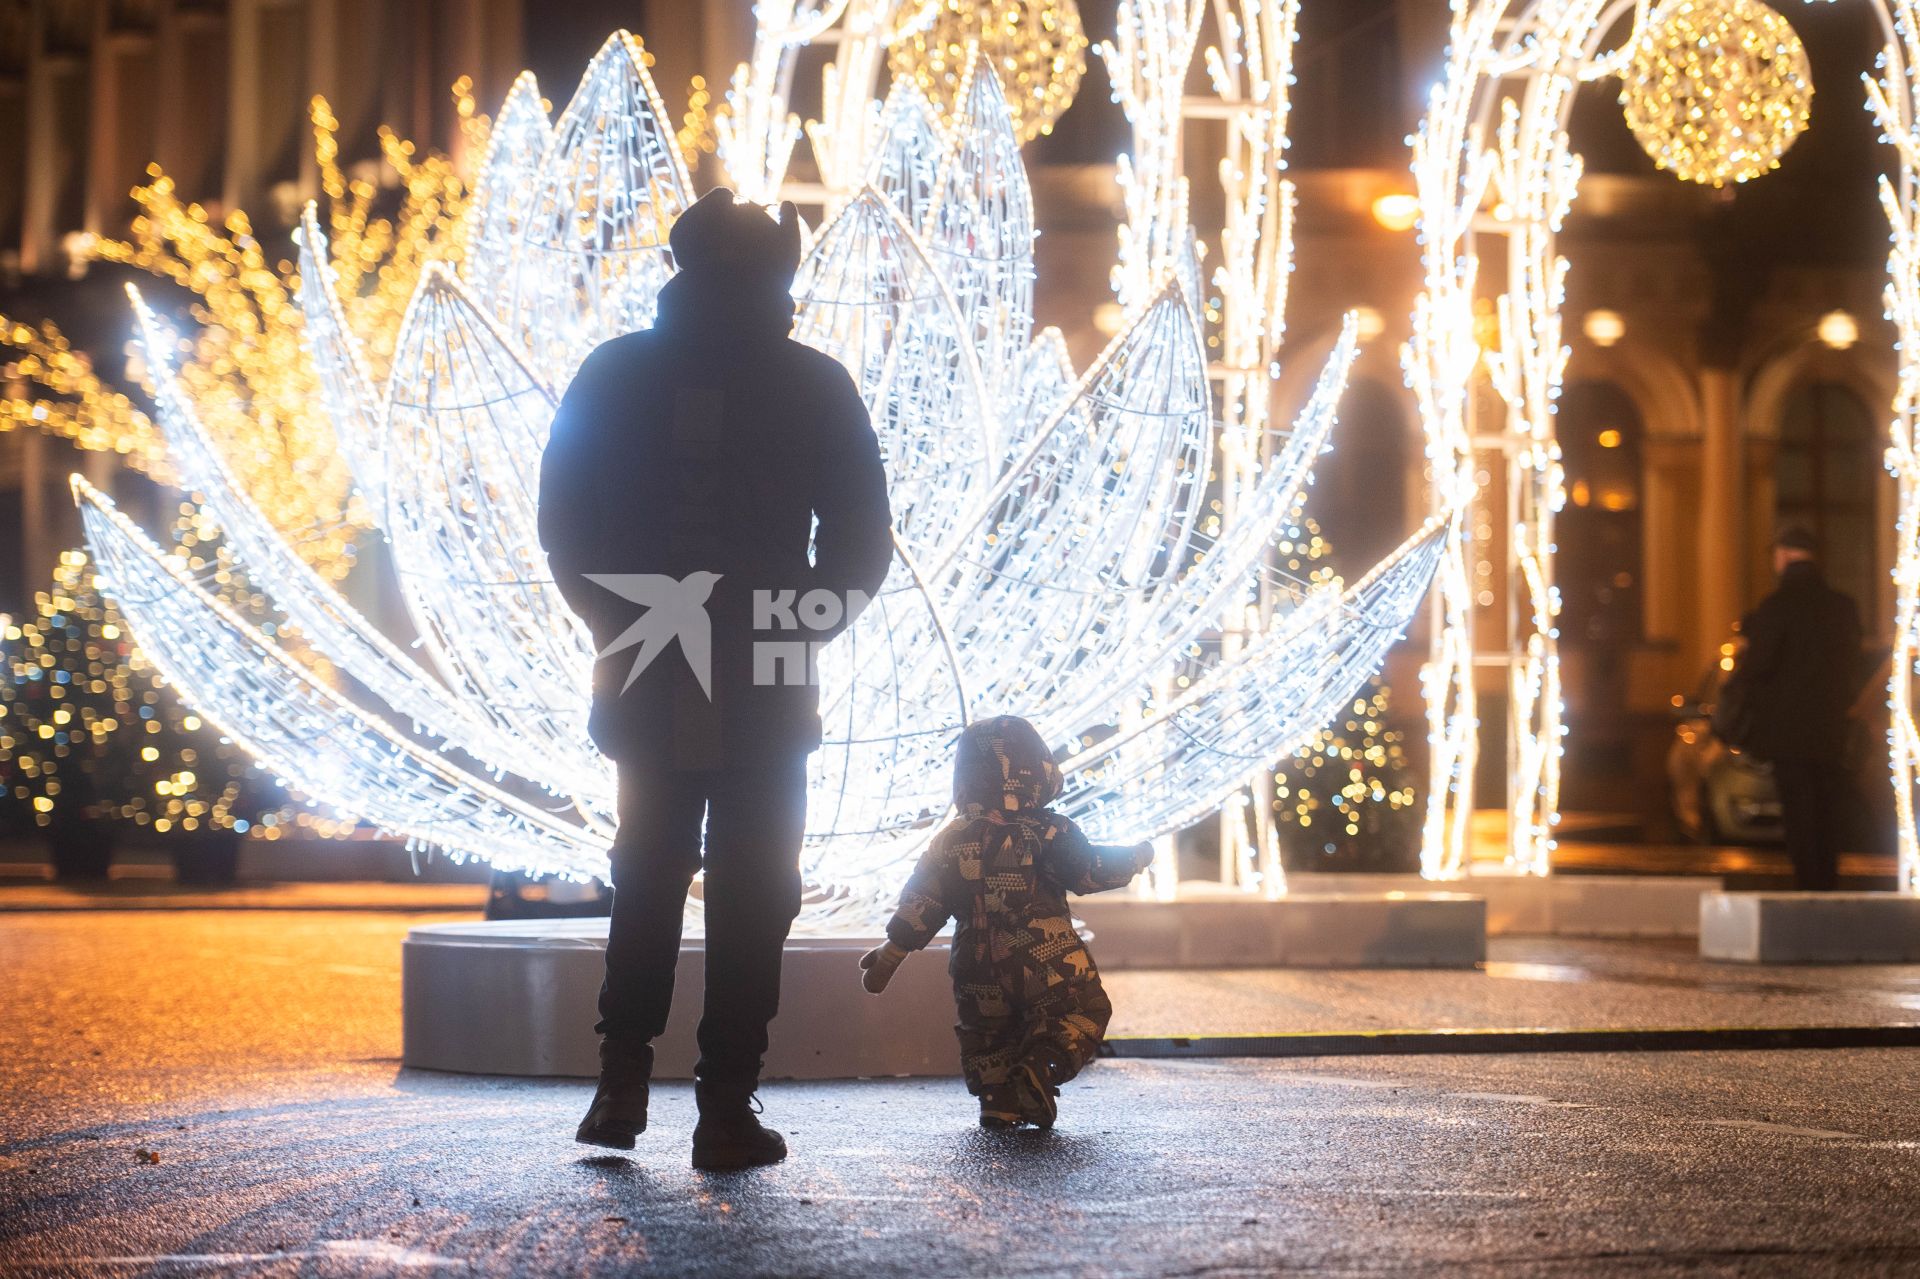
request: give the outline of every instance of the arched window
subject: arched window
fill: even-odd
[[[1778,526],[1796,524],[1809,528],[1820,542],[1822,563],[1829,581],[1865,606],[1877,598],[1879,534],[1875,519],[1875,490],[1881,463],[1881,433],[1863,399],[1848,386],[1829,382],[1809,382],[1792,390],[1783,404],[1774,470],[1776,497],[1775,518]]]
[[[1558,549],[1557,575],[1562,594],[1561,635],[1564,641],[1612,646],[1637,642],[1642,636],[1642,589],[1643,561],[1641,495],[1643,423],[1631,398],[1616,383],[1580,380],[1567,385],[1558,405],[1557,428],[1566,474],[1567,502],[1555,530]]]

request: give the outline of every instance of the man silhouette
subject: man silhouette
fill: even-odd
[[[1745,646],[1721,696],[1722,705],[1737,708],[1726,727],[1733,744],[1771,763],[1782,810],[1785,841],[1799,891],[1825,891],[1837,888],[1839,855],[1853,809],[1846,759],[1850,711],[1860,686],[1862,629],[1856,602],[1827,583],[1818,566],[1816,540],[1810,531],[1796,526],[1780,531],[1773,549],[1778,585],[1740,623]]]
[[[704,868],[706,989],[696,1070],[695,1168],[742,1168],[783,1159],[785,1140],[755,1119],[753,1096],[778,999],[783,944],[799,905],[807,756],[821,741],[817,689],[808,683],[755,683],[756,642],[826,642],[835,631],[755,632],[793,611],[752,607],[760,591],[779,601],[823,589],[840,597],[839,630],[879,587],[891,561],[890,515],[879,446],[854,382],[832,358],[789,339],[801,232],[791,203],[775,218],[719,189],[687,209],[668,237],[679,272],[662,289],[655,326],[608,341],[589,355],[562,400],[542,463],[539,530],[557,585],[589,626],[598,652],[589,733],[619,768],[619,829],[610,853],[615,894],[600,1005],[601,1082],[576,1140],[628,1150],[645,1127],[653,1040],[665,1029],[689,883]],[[708,626],[681,614],[702,604]]]

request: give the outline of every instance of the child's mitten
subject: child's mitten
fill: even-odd
[[[869,993],[878,995],[883,992],[901,963],[909,952],[890,941],[866,953],[859,963],[863,971],[862,984]]]
[[[1142,841],[1133,847],[1136,872],[1148,870],[1153,864],[1157,855],[1151,841]]]

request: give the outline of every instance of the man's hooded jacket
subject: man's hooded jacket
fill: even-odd
[[[1856,603],[1828,583],[1815,563],[1804,561],[1788,564],[1775,589],[1741,621],[1746,647],[1720,696],[1723,712],[1715,721],[1734,744],[1765,760],[1841,760],[1848,741],[1848,711],[1860,689],[1862,628]]]
[[[792,661],[755,661],[755,643],[820,643],[841,629],[806,629],[801,611],[752,609],[756,591],[787,602],[820,588],[843,600],[876,594],[891,562],[890,514],[879,446],[856,386],[839,362],[789,338],[793,315],[790,289],[799,261],[799,225],[793,207],[783,204],[780,221],[718,189],[681,214],[668,238],[679,272],[662,288],[654,327],[607,341],[588,356],[562,400],[542,462],[538,529],[558,586],[591,629],[597,652],[590,732],[601,749],[616,761],[694,769],[778,761],[815,748],[821,739],[816,687],[768,680],[800,673]],[[663,648],[629,684],[639,644],[608,651],[646,612],[642,605],[586,578],[590,574],[652,574],[678,582],[717,573],[704,605],[711,636],[709,696],[678,641]]]

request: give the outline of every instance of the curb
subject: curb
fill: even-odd
[[[1588,1053],[1920,1047],[1920,1023],[1863,1026],[1553,1029],[1549,1028],[1402,1030],[1339,1032],[1295,1032],[1243,1036],[1113,1037],[1102,1043],[1101,1056],[1128,1059],[1272,1058],[1500,1053]]]

